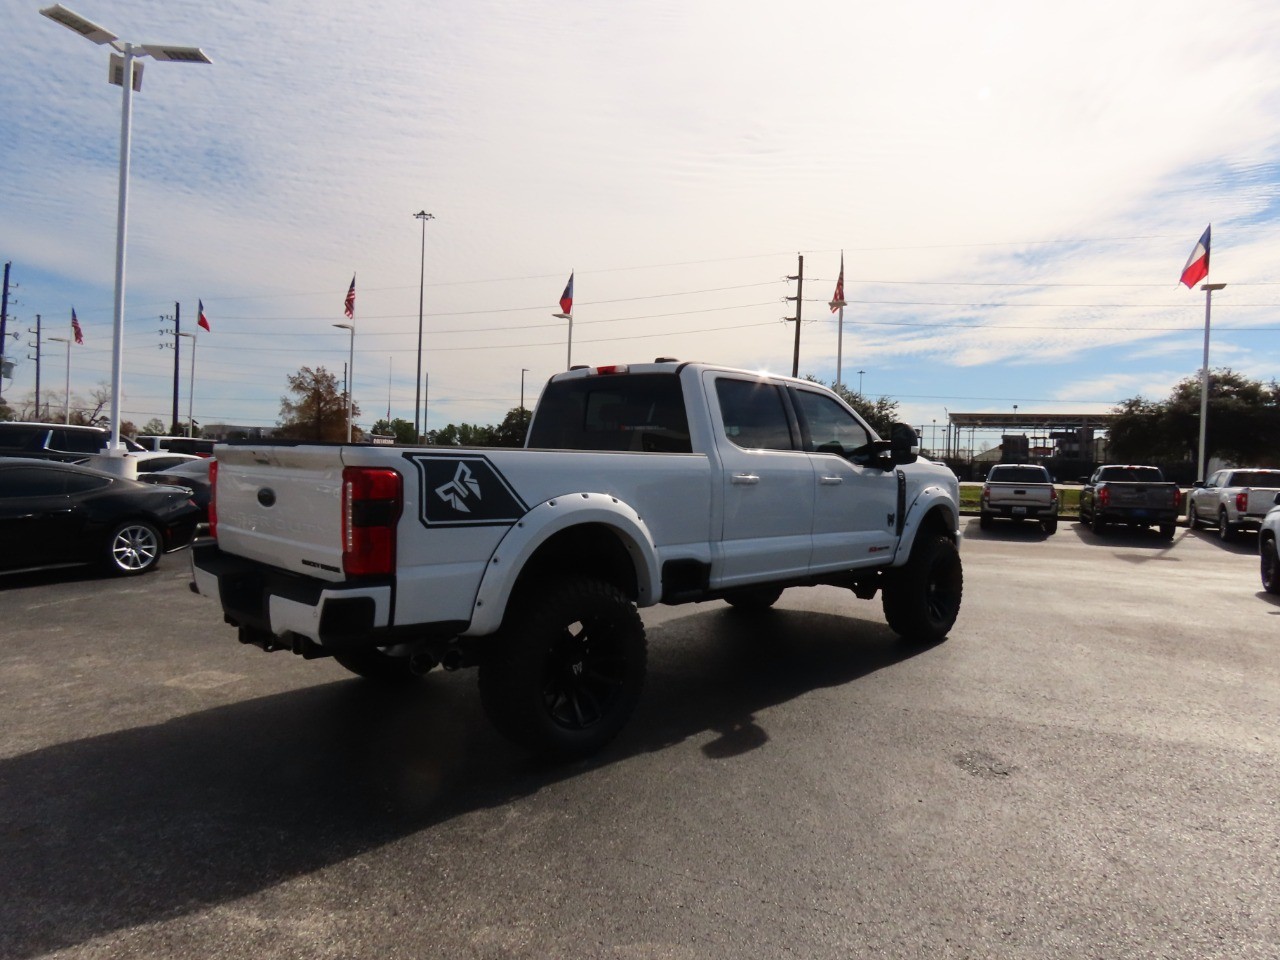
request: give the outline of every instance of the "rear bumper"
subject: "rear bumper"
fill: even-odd
[[[1174,509],[1124,508],[1097,509],[1098,517],[1104,522],[1120,524],[1171,525],[1176,524],[1179,518],[1179,511]]]
[[[296,638],[301,637],[331,652],[377,644],[377,638],[390,630],[393,586],[390,582],[332,583],[291,573],[221,552],[215,542],[200,542],[192,548],[193,581],[198,592],[221,603],[225,621],[241,629],[243,639],[279,638],[279,646],[297,648]]]
[[[1056,506],[1051,507],[1035,504],[1019,504],[1015,505],[997,504],[980,505],[980,512],[985,513],[989,516],[999,518],[1026,519],[1053,519],[1057,517],[1058,511]]]

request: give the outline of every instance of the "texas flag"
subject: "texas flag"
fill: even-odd
[[[83,344],[83,339],[82,330],[77,317],[74,306],[72,310],[71,323],[75,344]]]
[[[1207,276],[1209,269],[1211,224],[1206,229],[1193,250],[1181,274],[1180,282],[1189,288],[1194,288],[1195,284]]]
[[[560,298],[559,303],[563,317],[572,314],[574,278],[574,274],[572,271],[566,286]]]
[[[197,324],[199,326],[207,331],[211,331],[210,325],[204,312],[202,300],[198,300],[198,317]]]

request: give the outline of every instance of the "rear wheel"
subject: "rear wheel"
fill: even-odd
[[[913,547],[906,566],[887,572],[882,593],[883,611],[891,629],[905,640],[923,643],[937,642],[945,638],[958,616],[963,592],[963,575],[960,556],[955,544],[947,537],[922,532]]]
[[[1102,519],[1100,515],[1095,510],[1091,518],[1091,526],[1092,532],[1096,535],[1101,535],[1107,530],[1107,525]]]
[[[1056,533],[1058,522],[1056,518],[1041,521],[1042,529],[1046,536],[1050,536]]]
[[[1277,547],[1275,539],[1269,539],[1262,542],[1260,548],[1260,570],[1262,585],[1267,592],[1273,594],[1280,594],[1280,559],[1277,555]]]
[[[741,588],[731,591],[724,596],[725,601],[736,609],[760,611],[772,607],[782,595],[783,588],[763,586]]]
[[[980,528],[982,529],[986,529],[990,528],[993,519],[991,514],[984,512],[980,512],[979,520]]]
[[[161,535],[155,526],[143,520],[130,520],[121,524],[114,529],[108,540],[107,564],[112,573],[123,576],[137,575],[153,569],[159,562],[162,552]]]
[[[1229,523],[1227,513],[1225,508],[1221,508],[1219,512],[1219,524],[1218,531],[1219,539],[1224,542],[1233,542],[1236,538],[1236,529]]]
[[[1161,524],[1159,527],[1159,533],[1162,538],[1166,540],[1173,540],[1176,530],[1176,524]]]
[[[588,578],[575,578],[562,583],[537,585],[515,600],[496,638],[494,654],[480,665],[479,686],[482,703],[492,722],[506,737],[538,754],[561,759],[588,755],[600,749],[620,731],[636,707],[644,682],[647,655],[644,627],[634,604],[614,585]]]

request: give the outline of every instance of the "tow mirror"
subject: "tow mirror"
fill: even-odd
[[[919,446],[918,435],[912,426],[904,423],[893,423],[891,430],[891,457],[894,464],[905,465],[916,462],[919,452]]]

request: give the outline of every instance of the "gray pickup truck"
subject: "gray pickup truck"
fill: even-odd
[[[995,518],[1005,518],[1017,521],[1029,520],[1040,523],[1045,535],[1052,535],[1057,529],[1059,498],[1052,477],[1045,467],[1033,464],[997,464],[990,469],[982,490],[980,504],[980,527],[987,530]]]
[[[1162,537],[1172,540],[1180,511],[1181,493],[1177,484],[1165,481],[1159,467],[1132,465],[1101,465],[1089,477],[1081,478],[1082,486],[1079,506],[1081,523],[1090,525],[1095,534],[1101,534],[1112,524],[1139,527],[1157,526]]]

